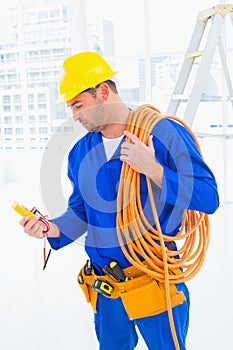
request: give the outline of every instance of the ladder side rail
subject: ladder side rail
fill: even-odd
[[[226,57],[222,40],[222,38],[220,38],[218,45],[218,47],[222,64],[225,77],[227,86],[228,88],[229,95],[232,106],[233,108],[233,89],[231,81],[231,78],[227,63]]]
[[[166,114],[176,114],[178,108],[180,103],[180,99],[175,99],[175,95],[173,99],[173,95],[182,94],[183,94],[186,85],[195,59],[195,57],[186,57],[188,53],[197,51],[199,47],[206,25],[208,21],[208,17],[207,19],[202,19],[197,21],[194,29],[193,32],[187,52],[183,61],[179,75],[172,95],[170,101]]]
[[[193,122],[198,105],[201,99],[202,94],[203,90],[203,84],[206,80],[209,72],[209,68],[215,51],[218,44],[219,39],[222,29],[224,21],[224,17],[220,14],[216,14],[212,19],[212,23],[201,60],[198,69],[189,100],[187,104],[183,119],[191,126]]]
[[[233,26],[233,13],[231,13],[230,16],[232,24]]]

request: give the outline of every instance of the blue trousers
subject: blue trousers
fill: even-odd
[[[172,336],[167,312],[164,312],[158,315],[142,318],[132,321],[128,317],[120,298],[116,299],[109,299],[99,294],[97,304],[97,313],[95,313],[95,330],[100,345],[99,350],[132,350],[137,346],[138,338],[137,329],[139,330],[149,350],[174,350],[175,348]],[[177,285],[177,290],[182,290],[186,297],[185,302],[180,305],[173,308],[173,315],[178,341],[180,346],[180,350],[186,350],[185,343],[189,322],[189,294],[186,285],[182,283]]]

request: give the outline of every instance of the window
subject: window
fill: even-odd
[[[39,19],[44,20],[42,19],[47,19],[48,17],[48,12],[46,11],[39,11],[38,16]]]
[[[60,59],[64,58],[64,49],[62,48],[57,48],[59,49],[54,49],[52,50],[53,54],[54,59],[55,58],[59,58],[57,59],[62,58]]]
[[[29,51],[28,54],[28,58],[29,60],[33,60],[37,59],[38,55],[38,51]]]
[[[7,76],[9,84],[10,83],[15,83],[17,80],[17,75],[15,74],[8,74]]]
[[[21,95],[14,95],[14,103],[17,104],[21,104]]]
[[[12,117],[10,116],[6,116],[4,117],[3,118],[3,123],[9,124],[12,123]]]
[[[39,134],[48,134],[48,128],[46,127],[39,127]]]
[[[46,94],[44,93],[39,93],[38,95],[37,93],[38,103],[38,109],[46,109],[46,102],[45,104],[46,100]]]
[[[3,104],[10,104],[11,102],[10,95],[4,95],[3,94],[2,99]]]
[[[22,116],[15,116],[15,123],[20,124],[24,121],[23,120]]]
[[[38,72],[34,72],[29,74],[30,77],[29,78],[33,81],[38,81],[40,77],[40,73]]]
[[[51,53],[51,50],[41,50],[40,53],[43,58],[45,58],[47,55],[49,57]]]
[[[59,127],[52,127],[51,131],[54,132],[61,132],[61,128]]]
[[[39,103],[38,105],[38,109],[46,109],[46,104],[44,103]]]
[[[46,100],[46,94],[44,93],[39,93],[37,94],[38,102],[45,102]]]
[[[18,135],[21,134],[19,135],[23,134],[23,128],[16,128],[16,134]]]
[[[15,105],[14,108],[15,111],[21,111],[22,110],[22,106],[20,105]]]
[[[6,54],[6,58],[7,62],[12,62],[16,61],[17,56],[16,55],[15,53],[8,53],[10,54]]]
[[[41,72],[41,73],[43,80],[45,79],[49,79],[49,78],[52,74],[52,72],[50,71],[43,71],[45,72]]]
[[[3,106],[3,111],[11,111],[11,106],[10,105],[8,106]]]
[[[52,50],[55,55],[59,55],[60,54],[64,55],[64,49],[62,48],[57,48]]]
[[[39,115],[38,118],[39,122],[46,122],[47,120],[47,116],[45,115]]]
[[[30,134],[36,134],[36,128],[32,127],[34,128],[29,128],[29,130]]]
[[[35,115],[29,115],[29,119],[28,117],[30,123],[34,123],[35,121]]]
[[[51,18],[58,17],[59,17],[60,13],[59,9],[52,9],[50,12],[50,14]]]
[[[5,82],[5,75],[0,75],[0,84],[4,84]]]
[[[13,129],[11,128],[4,128],[4,134],[7,135],[11,135],[13,133]]]
[[[64,127],[64,132],[73,132],[74,128],[73,130],[73,127]]]
[[[28,94],[28,101],[29,103],[33,103],[34,101],[34,95],[32,94]]]

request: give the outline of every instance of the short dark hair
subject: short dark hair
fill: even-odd
[[[114,81],[110,80],[106,80],[105,83],[107,83],[109,87],[114,93],[118,94],[118,89],[117,91],[116,83]]]
[[[115,82],[111,80],[107,80],[105,81],[104,81],[115,94],[118,94],[118,92]],[[94,97],[96,97],[96,88],[98,88],[99,87],[101,83],[99,84],[97,84],[95,88],[89,88],[83,91],[83,92],[87,92],[91,94]]]

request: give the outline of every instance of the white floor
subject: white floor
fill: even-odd
[[[80,289],[76,284],[76,274],[86,259],[82,245],[73,244],[60,251],[52,253],[50,261],[46,270],[42,273],[42,242],[28,237],[24,234],[18,224],[19,216],[11,208],[11,203],[15,200],[23,201],[23,204],[31,206],[35,204],[40,208],[39,180],[37,175],[32,181],[32,175],[39,171],[39,164],[33,162],[33,155],[26,168],[22,160],[16,161],[16,172],[10,172],[14,175],[7,184],[3,179],[0,185],[0,232],[1,236],[0,255],[0,347],[4,350],[62,350],[66,349],[73,350],[80,349],[84,350],[99,349],[95,338],[92,313],[89,305],[84,302],[84,298]],[[224,188],[222,172],[215,162],[215,152],[210,152],[209,160],[218,179],[220,188],[221,204],[219,209],[211,218],[211,241],[205,263],[197,277],[188,283],[191,296],[190,326],[187,350],[207,350],[232,349],[231,340],[231,330],[233,322],[233,306],[232,257],[233,237],[232,233],[233,223],[233,204],[229,199],[224,203]],[[136,350],[143,350],[147,348],[141,339]],[[233,192],[227,189],[228,194]]]

